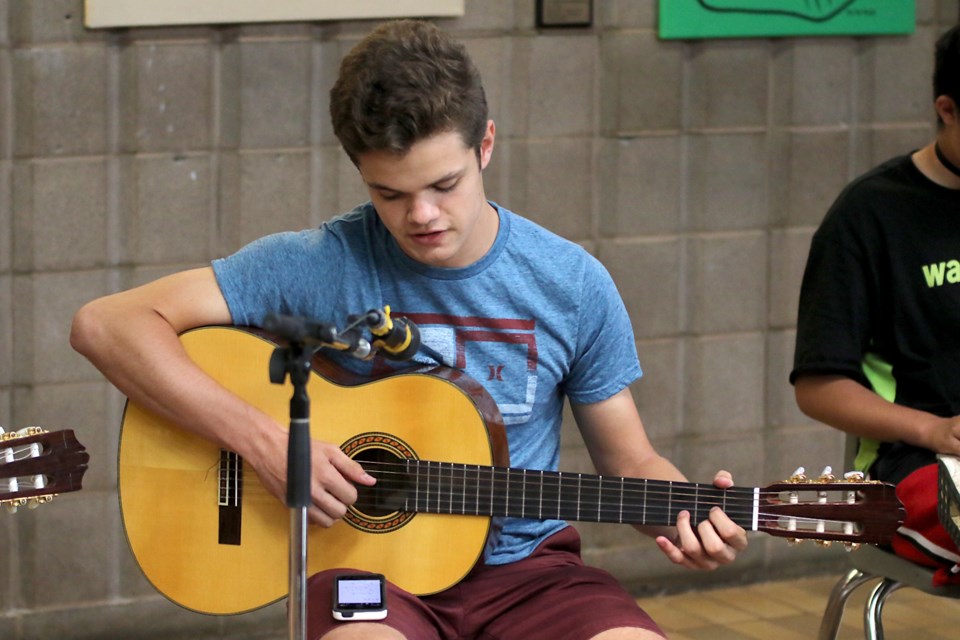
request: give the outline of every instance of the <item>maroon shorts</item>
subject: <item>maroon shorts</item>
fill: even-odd
[[[666,636],[609,573],[583,564],[580,555],[580,538],[574,527],[566,527],[543,542],[529,558],[506,565],[479,565],[460,583],[441,593],[424,597],[412,595],[388,583],[388,616],[382,623],[394,628],[412,640],[445,639],[540,638],[587,639],[609,629],[621,627],[642,628]],[[334,575],[351,571],[345,568],[328,570],[310,577],[307,587],[307,639],[316,640],[338,625],[355,623],[335,621],[331,616],[332,580]]]

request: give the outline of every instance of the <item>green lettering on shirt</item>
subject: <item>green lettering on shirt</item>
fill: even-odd
[[[942,286],[944,283],[944,276],[946,271],[947,263],[943,262],[922,266],[923,271],[928,287],[932,288],[936,286]]]

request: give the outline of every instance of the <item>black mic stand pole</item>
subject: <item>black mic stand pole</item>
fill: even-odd
[[[288,375],[294,388],[290,403],[290,425],[288,437],[287,478],[287,505],[290,509],[289,602],[288,627],[290,640],[304,640],[306,636],[307,508],[311,503],[310,485],[311,475],[310,401],[306,389],[311,369],[311,361],[316,349],[307,348],[303,342],[290,341],[288,346],[275,349],[270,362],[270,378],[273,383],[282,384]]]

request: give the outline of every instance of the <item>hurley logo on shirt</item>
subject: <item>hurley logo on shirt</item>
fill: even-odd
[[[922,269],[928,286],[930,288],[942,286],[945,283],[952,284],[960,282],[960,261],[954,259],[945,262],[933,263],[929,265],[923,265]]]

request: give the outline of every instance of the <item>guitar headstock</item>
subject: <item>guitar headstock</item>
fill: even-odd
[[[58,494],[82,489],[82,480],[90,456],[77,440],[72,430],[48,432],[38,427],[28,427],[18,431],[6,433],[0,427],[0,505],[4,505],[9,512],[16,512],[20,506],[34,507],[49,501]]]
[[[894,485],[875,481],[868,481],[859,473],[849,473],[839,479],[834,477],[828,468],[817,479],[807,479],[801,467],[790,479],[761,488],[758,530],[797,541],[811,538],[827,545],[834,541],[846,543],[850,548],[860,544],[888,544],[905,517],[905,509],[896,495]]]

